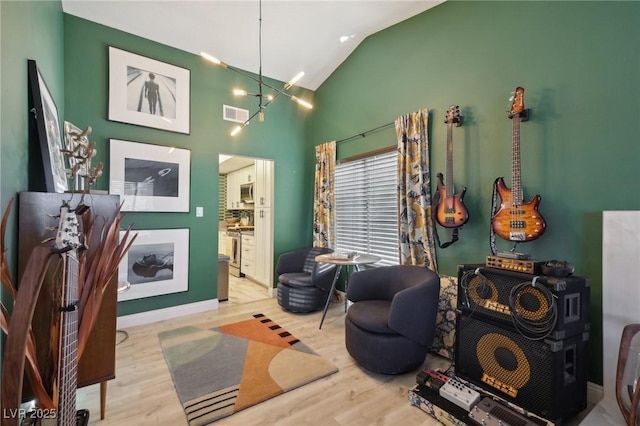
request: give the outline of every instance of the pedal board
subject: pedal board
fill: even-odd
[[[487,256],[485,264],[488,267],[531,274],[539,274],[541,265],[545,262],[538,262],[527,259],[518,259],[495,256]]]
[[[469,413],[468,417],[476,424],[483,426],[538,426],[538,424],[490,398],[484,397]]]
[[[472,407],[480,400],[480,393],[470,388],[464,384],[453,378],[450,378],[439,390],[440,396],[459,406],[467,411],[471,411]]]

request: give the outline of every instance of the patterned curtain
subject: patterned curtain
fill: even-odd
[[[334,183],[336,160],[336,142],[332,141],[316,146],[316,164],[314,190],[314,202],[313,247],[334,247],[335,243],[335,233],[334,226],[335,222],[334,201]]]
[[[404,115],[396,119],[395,126],[398,143],[398,200],[399,216],[400,264],[423,265],[437,272],[437,267],[433,234],[433,225],[431,205],[429,158],[429,147],[427,134],[428,114],[428,109],[423,109],[415,113]]]

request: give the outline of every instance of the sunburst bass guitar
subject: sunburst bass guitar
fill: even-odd
[[[460,116],[458,106],[452,105],[448,109],[447,116],[445,122],[447,125],[447,152],[446,177],[443,183],[443,177],[442,173],[437,173],[439,201],[436,210],[436,220],[442,227],[449,228],[458,228],[465,224],[469,219],[468,211],[462,200],[466,191],[466,186],[457,195],[455,192],[453,178],[453,147],[452,126],[460,127],[462,124],[462,117]]]
[[[521,181],[520,134],[520,122],[528,119],[527,111],[524,107],[524,88],[517,87],[512,100],[509,117],[512,121],[512,189],[507,187],[502,176],[495,180],[495,187],[500,199],[500,207],[492,218],[492,228],[497,235],[506,240],[516,242],[528,242],[539,238],[544,232],[546,228],[545,220],[539,212],[538,207],[541,199],[540,195],[534,195],[531,201],[524,203]]]

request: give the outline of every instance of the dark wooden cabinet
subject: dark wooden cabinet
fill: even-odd
[[[101,383],[101,418],[104,418],[104,407],[106,399],[106,382],[115,378],[115,355],[117,304],[117,276],[109,282],[96,323],[92,331],[84,353],[78,364],[78,387]],[[64,200],[69,201],[70,206],[75,207],[80,200],[82,194],[56,193],[22,192],[19,197],[18,210],[18,283],[24,272],[29,257],[35,246],[41,245],[43,240],[55,236],[55,231],[46,229],[57,225],[57,220],[48,215],[57,215]],[[54,291],[53,270],[45,279],[36,308],[32,324],[38,347],[38,358],[43,361],[49,350],[49,328]],[[110,222],[115,216],[120,202],[119,195],[86,194],[84,200],[97,220],[91,241],[88,241],[88,251],[99,245],[99,231],[106,221]],[[51,269],[56,268],[60,262],[53,259]]]

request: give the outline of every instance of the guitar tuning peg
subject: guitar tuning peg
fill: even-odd
[[[44,244],[51,241],[55,240],[55,238],[53,237],[49,237],[51,238],[47,238],[41,241],[41,244]]]
[[[60,215],[58,214],[47,214],[48,217],[54,219],[59,219],[60,217]]]
[[[58,227],[56,226],[52,226],[54,227],[45,227],[45,230],[52,231],[57,231],[58,229]]]

